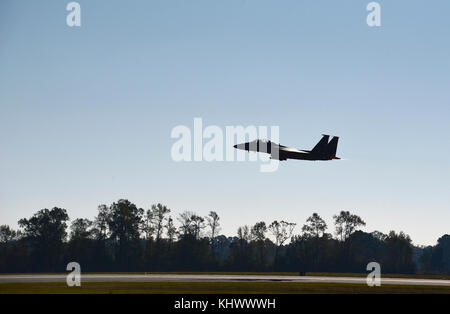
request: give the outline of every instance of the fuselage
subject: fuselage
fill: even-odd
[[[270,154],[272,159],[280,160],[280,161],[289,159],[306,160],[314,161],[315,160],[327,160],[340,159],[326,150],[308,151],[310,150],[301,150],[284,146],[270,141],[256,140],[250,142],[234,145],[235,148],[248,151],[252,151],[257,152],[266,153]]]

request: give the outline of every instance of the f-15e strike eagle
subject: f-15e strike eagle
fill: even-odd
[[[255,140],[250,142],[234,145],[234,148],[249,151],[261,152],[270,154],[272,159],[280,160],[281,161],[289,159],[308,160],[314,161],[317,160],[325,160],[342,159],[336,156],[337,146],[339,137],[335,136],[328,142],[330,136],[324,134],[320,141],[316,144],[312,150],[301,150],[281,145],[270,141],[260,140]]]

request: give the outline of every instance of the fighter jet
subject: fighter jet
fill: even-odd
[[[312,150],[301,150],[281,145],[270,141],[262,140],[255,140],[250,142],[234,145],[234,148],[249,151],[261,152],[270,154],[272,159],[280,160],[281,161],[289,159],[308,160],[312,161],[321,160],[325,160],[342,159],[336,156],[337,146],[339,137],[335,136],[328,142],[330,136],[323,134],[321,140],[316,144]]]

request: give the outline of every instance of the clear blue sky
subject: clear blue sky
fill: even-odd
[[[450,231],[450,1],[379,1],[382,9],[382,27],[373,29],[366,25],[366,1],[233,0],[79,1],[82,10],[81,29],[66,26],[66,1],[1,0],[0,6],[0,223],[15,226],[18,219],[30,216],[39,209],[57,206],[68,209],[71,218],[94,217],[97,205],[127,198],[145,209],[157,202],[168,204],[175,216],[184,210],[192,210],[204,215],[214,209],[222,217],[223,234],[234,235],[239,225],[282,219],[298,223],[297,233],[308,216],[317,211],[332,226],[332,215],[341,210],[348,210],[360,215],[367,223],[365,231],[402,230],[411,236],[415,244],[434,244],[438,237]],[[281,163],[277,173],[261,173],[255,162],[224,162],[174,163],[170,156],[172,127],[182,124],[192,127],[194,117],[202,117],[205,125],[279,125],[282,144],[308,150],[325,133],[341,136],[337,155],[349,160],[328,162],[289,161]]]

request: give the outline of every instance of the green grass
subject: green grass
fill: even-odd
[[[318,283],[276,282],[139,282],[135,283],[113,282],[87,282],[82,284],[82,287],[67,287],[65,283],[0,283],[0,294],[118,294],[130,293],[147,294],[224,294],[234,294],[238,293],[247,294],[304,294],[319,293],[330,294],[341,293],[345,294],[376,293],[403,293],[412,294],[421,293],[442,294],[440,293],[450,294],[450,287],[434,286],[383,285],[380,287],[370,287],[360,284]]]

